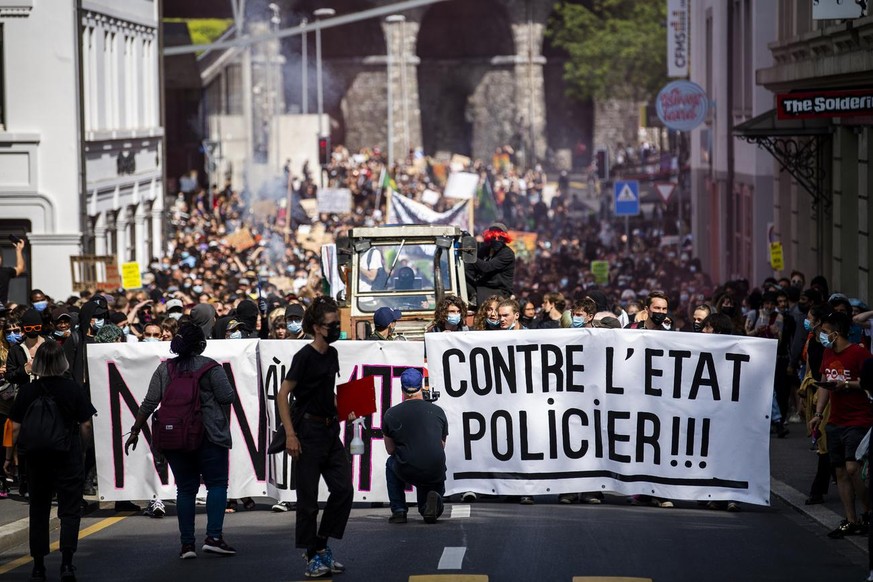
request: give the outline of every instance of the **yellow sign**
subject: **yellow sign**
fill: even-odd
[[[607,284],[609,276],[609,261],[591,261],[591,271],[595,278],[596,284]]]
[[[770,261],[772,269],[776,271],[780,271],[784,269],[783,247],[781,242],[772,242],[770,245]]]
[[[127,290],[142,288],[142,283],[140,267],[138,262],[128,262],[122,264],[122,287]]]

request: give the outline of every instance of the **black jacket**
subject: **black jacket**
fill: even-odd
[[[478,257],[475,264],[470,265],[470,283],[476,288],[477,305],[482,305],[490,295],[498,295],[508,298],[513,294],[515,263],[515,253],[509,246],[503,245],[497,252],[492,254],[492,248],[488,245],[481,245],[477,253]]]

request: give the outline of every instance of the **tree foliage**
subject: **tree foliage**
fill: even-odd
[[[564,78],[569,96],[579,99],[628,99],[640,102],[653,98],[666,82],[666,0],[591,0],[584,5],[563,0],[557,7],[547,33],[553,44],[567,52],[569,56],[564,69]]]

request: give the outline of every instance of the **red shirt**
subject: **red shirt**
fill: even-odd
[[[873,406],[867,396],[865,391],[854,389],[833,390],[830,397],[831,409],[828,423],[844,427],[853,426],[868,427],[873,425]],[[820,370],[822,375],[821,381],[832,381],[839,382],[859,380],[863,363],[870,355],[865,349],[855,344],[851,344],[839,354],[832,349],[825,349]]]

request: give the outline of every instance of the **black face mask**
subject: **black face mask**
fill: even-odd
[[[490,248],[492,249],[496,252],[500,251],[505,245],[506,244],[502,241],[498,240],[495,240],[491,242],[491,246]]]
[[[37,338],[40,334],[40,332],[26,332],[25,335],[28,338],[32,339]]]
[[[339,322],[335,322],[327,326],[328,332],[325,338],[328,344],[333,343],[339,339],[341,334]]]
[[[527,317],[522,316],[520,319],[521,324],[525,327],[530,328],[533,322],[534,318],[532,317]]]
[[[734,307],[723,307],[720,311],[720,312],[729,317],[733,317],[736,313],[736,311]]]
[[[667,317],[667,314],[663,313],[652,313],[649,317],[655,325],[660,326],[663,324]]]
[[[694,332],[700,332],[702,331],[704,327],[702,322],[694,322],[693,321],[692,326]]]

